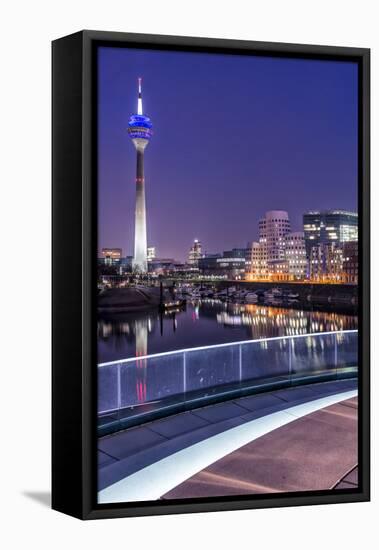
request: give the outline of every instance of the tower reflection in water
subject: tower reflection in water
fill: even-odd
[[[135,337],[136,355],[137,359],[136,364],[137,373],[136,380],[136,390],[138,402],[142,403],[146,401],[146,389],[147,367],[147,361],[143,357],[147,355],[148,331],[149,320],[135,320]]]
[[[204,300],[187,304],[186,310],[169,311],[161,314],[156,311],[150,311],[137,314],[120,314],[116,316],[103,318],[98,321],[98,362],[114,361],[132,357],[138,358],[135,363],[136,399],[138,403],[144,403],[147,399],[148,371],[146,355],[215,344],[254,339],[261,339],[280,336],[289,336],[332,331],[349,330],[358,328],[357,315],[320,311],[309,311],[251,304],[227,304],[214,300]],[[313,347],[313,339],[307,339],[305,345]]]

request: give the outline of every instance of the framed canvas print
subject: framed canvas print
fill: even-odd
[[[53,41],[53,508],[83,519],[360,501],[369,500],[369,50],[363,49],[85,31]]]

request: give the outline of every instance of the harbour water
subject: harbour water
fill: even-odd
[[[128,314],[124,313],[103,316],[98,319],[98,359],[99,363],[194,347],[280,336],[286,336],[342,330],[358,329],[358,318],[356,314],[325,311],[314,311],[250,304],[238,304],[222,302],[218,300],[207,299],[203,300],[188,301],[185,309],[172,310],[160,313],[156,310]]]

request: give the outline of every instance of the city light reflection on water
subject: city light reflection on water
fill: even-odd
[[[119,314],[102,318],[98,322],[98,362],[104,362],[187,348],[254,339],[354,329],[358,328],[358,320],[356,315],[331,312],[311,311],[247,304],[227,304],[214,299],[187,303],[186,309],[171,310],[162,314],[156,311],[148,311],[130,314]],[[314,341],[311,337],[306,345],[312,347]]]

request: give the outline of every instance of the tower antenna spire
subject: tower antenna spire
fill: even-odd
[[[138,79],[138,104],[137,113],[138,115],[142,115],[143,114],[142,99],[142,79],[140,76]]]

